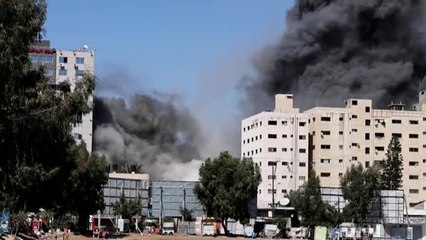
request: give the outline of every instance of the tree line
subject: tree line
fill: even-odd
[[[71,91],[70,83],[61,83],[60,90],[47,83],[44,66],[34,68],[29,59],[28,50],[35,41],[42,39],[44,31],[43,27],[46,17],[46,0],[15,0],[13,1],[0,1],[0,157],[0,208],[7,208],[13,215],[21,211],[28,212],[39,212],[40,208],[55,212],[55,219],[71,214],[78,217],[80,226],[87,227],[88,216],[103,207],[102,185],[106,183],[108,176],[108,167],[104,158],[94,153],[89,154],[84,143],[77,145],[71,134],[72,126],[81,123],[83,115],[89,113],[93,107],[90,101],[95,87],[95,77],[87,73],[82,79],[75,81],[75,88]]]
[[[385,159],[380,163],[366,168],[361,163],[352,165],[340,179],[341,190],[344,199],[348,201],[342,212],[322,200],[320,180],[314,171],[309,172],[308,180],[301,188],[290,193],[290,205],[294,207],[297,213],[301,218],[301,225],[312,228],[317,225],[330,226],[337,226],[344,222],[365,223],[370,216],[371,206],[381,190],[396,190],[402,187],[402,180],[403,160],[401,152],[401,145],[397,137],[393,137],[389,143]],[[205,206],[207,215],[222,220],[226,232],[226,219],[231,218],[244,223],[248,221],[249,213],[248,204],[257,196],[257,189],[262,179],[259,168],[251,159],[240,159],[232,157],[228,152],[223,152],[215,159],[207,159],[200,169],[200,181],[196,186],[194,190],[201,203]]]
[[[352,165],[340,179],[340,185],[342,193],[344,199],[348,201],[342,212],[326,203],[322,200],[321,195],[320,179],[312,170],[307,181],[299,190],[295,191],[290,194],[290,202],[295,208],[302,220],[300,224],[311,228],[318,225],[333,226],[337,226],[343,222],[353,222],[358,224],[367,222],[372,213],[372,206],[379,195],[381,190],[399,190],[402,186],[402,180],[403,160],[399,138],[393,136],[387,148],[386,158],[380,163],[369,167],[365,167],[360,163]]]

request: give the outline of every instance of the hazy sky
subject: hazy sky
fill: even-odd
[[[187,103],[199,102],[200,98],[216,96],[223,100],[233,98],[235,85],[242,76],[250,71],[251,56],[268,44],[273,43],[284,31],[286,10],[293,4],[293,0],[130,0],[123,1],[101,0],[78,0],[68,1],[48,0],[48,12],[46,26],[46,38],[51,41],[53,47],[67,49],[76,49],[85,44],[96,50],[96,73],[104,87],[106,81],[117,90],[108,92],[102,87],[98,94],[115,94],[127,96],[133,92],[158,90],[164,92],[172,92],[180,94]],[[229,90],[220,92],[222,86]],[[215,88],[212,93],[209,88]]]

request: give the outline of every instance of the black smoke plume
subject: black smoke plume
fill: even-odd
[[[155,179],[177,179],[194,178],[198,172],[199,161],[193,159],[199,159],[199,152],[197,145],[201,144],[198,133],[198,125],[187,109],[178,104],[177,98],[173,96],[156,96],[135,94],[127,104],[123,98],[95,98],[94,105],[94,151],[104,154],[112,166],[118,166],[118,170],[125,165],[142,165],[142,171],[151,175]]]
[[[265,107],[267,99],[278,93],[293,93],[298,107],[305,109],[315,105],[326,106],[341,105],[345,99],[352,97],[363,98],[371,98],[376,107],[384,107],[392,100],[411,104],[416,102],[420,82],[426,72],[424,57],[425,45],[423,40],[425,5],[423,0],[296,0],[295,5],[288,11],[286,21],[286,31],[280,40],[276,45],[268,47],[257,56],[253,62],[258,76],[246,78],[243,84],[248,99],[257,107],[248,111],[258,111]]]

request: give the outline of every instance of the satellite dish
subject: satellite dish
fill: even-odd
[[[283,206],[287,206],[290,202],[291,201],[287,198],[282,198],[284,199],[279,200],[279,204]]]
[[[88,50],[88,45],[83,45],[83,50]]]

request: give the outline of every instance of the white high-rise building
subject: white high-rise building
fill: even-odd
[[[415,207],[426,200],[426,115],[424,92],[420,92],[420,102],[416,110],[404,110],[404,104],[390,104],[388,109],[373,109],[371,100],[363,99],[350,99],[345,102],[345,107],[341,108],[333,107],[316,107],[304,112],[309,115],[309,131],[311,138],[310,147],[311,151],[310,160],[313,168],[320,179],[322,187],[339,187],[341,177],[351,165],[360,163],[365,167],[370,167],[376,164],[381,164],[385,157],[389,142],[393,136],[397,136],[400,140],[403,159],[403,189],[407,199],[409,207]]]
[[[77,50],[60,50],[50,47],[49,41],[40,41],[42,42],[37,42],[32,45],[29,50],[29,57],[34,67],[41,65],[45,65],[45,73],[51,85],[59,85],[59,84],[67,81],[70,85],[72,91],[75,85],[75,81],[80,78],[86,73],[94,74],[94,51],[89,50],[87,47],[83,47]],[[92,140],[93,126],[92,122],[93,116],[93,111],[83,116],[83,122],[73,127],[72,134],[74,138],[77,142],[84,141],[87,147],[89,154],[92,150]],[[91,105],[92,103],[93,99],[89,99]]]
[[[309,131],[307,114],[299,113],[299,109],[293,107],[293,96],[289,94],[275,96],[275,110],[271,112],[262,112],[242,120],[241,157],[250,158],[260,167],[262,179],[258,189],[257,200],[257,208],[261,215],[280,207],[280,203],[288,194],[292,190],[298,189],[308,179],[308,137]]]

